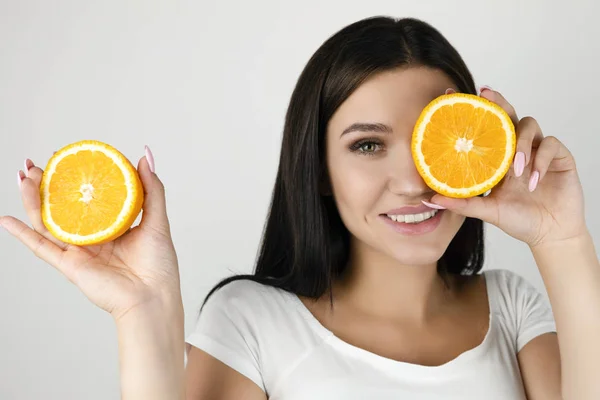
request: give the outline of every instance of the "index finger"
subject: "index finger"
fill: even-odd
[[[64,271],[64,266],[62,266],[62,262],[63,250],[54,243],[43,236],[18,219],[10,216],[0,217],[0,226],[5,228],[9,233],[18,239],[34,253],[39,258],[54,266],[66,275],[68,271]]]
[[[519,122],[519,119],[516,112],[515,108],[506,100],[502,94],[488,87],[483,86],[480,91],[480,96],[489,100],[500,106],[505,111],[506,111],[510,118],[516,128]]]

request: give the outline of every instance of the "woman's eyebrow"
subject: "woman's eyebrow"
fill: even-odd
[[[360,132],[372,132],[385,133],[389,134],[393,133],[393,129],[389,126],[385,124],[381,123],[354,123],[344,130],[340,136],[340,137],[348,133],[357,131]]]

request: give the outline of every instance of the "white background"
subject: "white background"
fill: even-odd
[[[111,143],[137,164],[146,143],[154,150],[157,172],[166,185],[169,211],[181,269],[187,332],[192,328],[199,304],[209,289],[223,276],[252,270],[276,172],[284,114],[295,82],[308,59],[324,40],[346,25],[372,15],[421,18],[437,27],[461,53],[479,85],[486,84],[502,92],[522,116],[531,115],[538,119],[546,135],[559,136],[575,154],[586,196],[588,223],[598,245],[600,237],[600,188],[597,168],[600,143],[598,65],[600,61],[600,7],[591,1],[342,1],[119,1],[64,1],[0,0],[0,213],[25,218],[17,190],[16,174],[27,157],[43,167],[55,150],[79,139],[96,139]],[[0,399],[119,399],[117,337],[110,317],[95,307],[70,283],[5,232],[0,231]],[[514,269],[545,291],[527,247],[490,227],[486,268]]]

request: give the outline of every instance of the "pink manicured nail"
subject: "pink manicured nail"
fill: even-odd
[[[34,166],[33,162],[29,159],[26,159],[24,163],[25,168],[24,171],[26,177],[28,177],[28,173],[29,169],[33,167]]]
[[[537,171],[535,171],[532,175],[530,179],[529,186],[529,191],[532,192],[534,191],[537,186],[539,179],[539,172]]]
[[[428,207],[435,209],[441,210],[446,209],[445,207],[422,200],[422,203]]]
[[[153,154],[148,146],[145,146],[145,153],[148,164],[151,171],[152,172],[154,173],[155,171],[155,166]]]
[[[18,181],[19,189],[23,188],[22,187],[22,181],[25,177],[23,171],[19,170],[18,173]]]
[[[452,88],[448,88],[447,90],[446,88],[445,94],[451,94],[456,93],[456,90]]]
[[[481,96],[481,92],[486,89],[492,91],[494,90],[490,87],[486,85],[482,85],[480,88],[480,94]]]
[[[519,177],[523,174],[525,165],[525,154],[522,152],[518,152],[515,157],[514,166],[515,174],[518,178]]]

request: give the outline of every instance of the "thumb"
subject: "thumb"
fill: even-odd
[[[493,198],[486,197],[454,198],[447,197],[436,193],[431,199],[431,203],[442,207],[460,215],[467,217],[476,218],[492,224],[497,223],[497,204]]]
[[[142,219],[140,224],[142,227],[146,226],[158,231],[168,233],[170,229],[166,209],[166,198],[164,185],[155,173],[154,159],[153,155],[148,146],[145,146],[145,157],[141,158],[138,164],[138,171],[144,190],[144,198]]]

